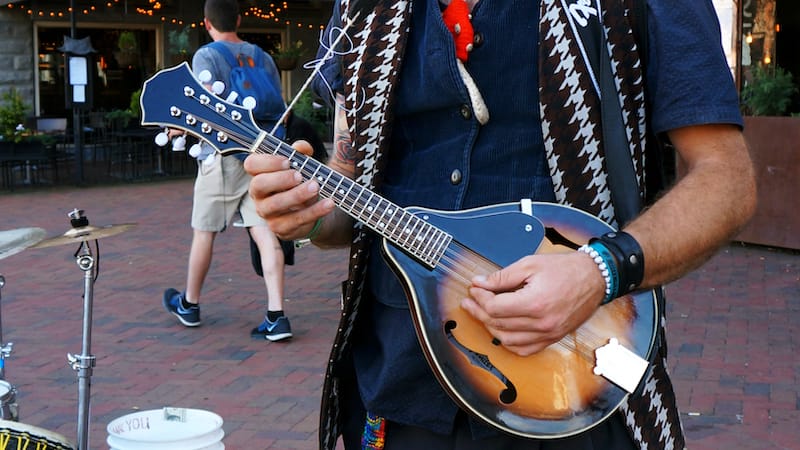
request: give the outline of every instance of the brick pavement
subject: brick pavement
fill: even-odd
[[[137,410],[179,406],[212,410],[223,417],[226,449],[316,449],[317,418],[324,366],[338,317],[338,282],[344,277],[346,253],[342,251],[323,252],[310,246],[298,251],[296,265],[287,270],[287,307],[296,337],[288,343],[272,343],[250,339],[248,330],[259,321],[263,305],[264,283],[250,270],[247,237],[242,229],[231,229],[218,237],[213,264],[203,297],[203,326],[188,330],[163,311],[160,298],[164,287],[183,287],[190,236],[191,180],[180,180],[86,188],[61,187],[0,195],[1,230],[35,226],[46,229],[49,237],[63,233],[69,226],[65,213],[75,207],[84,209],[94,226],[136,222],[134,230],[100,240],[100,275],[94,286],[92,352],[97,358],[91,385],[91,448],[105,448],[107,422]],[[800,254],[735,244],[724,249],[712,261],[669,287],[670,363],[691,450],[734,449],[800,449],[800,340],[793,333],[800,321]],[[0,261],[0,272],[8,281],[2,292],[2,336],[15,345],[7,366],[7,378],[19,388],[20,421],[59,433],[74,441],[77,433],[77,374],[67,364],[66,353],[81,353],[83,274],[75,263],[72,245],[29,250]]]

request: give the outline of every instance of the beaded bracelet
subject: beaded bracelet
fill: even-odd
[[[616,297],[617,283],[618,277],[616,265],[612,255],[606,249],[601,246],[590,245],[582,245],[578,250],[590,256],[597,265],[606,284],[605,292],[605,296],[600,305],[608,304]]]

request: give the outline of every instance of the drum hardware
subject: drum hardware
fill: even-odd
[[[60,450],[75,450],[75,446],[63,436],[48,430],[34,426],[21,423],[4,420],[0,420],[0,448],[6,449],[37,449]]]
[[[17,388],[6,380],[6,361],[11,355],[13,348],[13,342],[4,342],[2,331],[2,308],[0,307],[0,419],[4,420],[17,421],[19,417],[16,398]],[[0,259],[13,255],[41,241],[46,234],[44,229],[34,227],[0,231]],[[2,289],[6,283],[5,277],[0,274],[0,306],[2,298]]]
[[[0,231],[0,260],[17,253],[42,240],[46,234],[45,230],[41,228],[22,228],[3,231]]]
[[[5,380],[5,360],[10,357],[13,347],[13,342],[4,343],[2,336],[2,317],[0,314],[0,408],[0,419],[15,421],[19,419],[18,408],[18,404],[16,400],[17,388],[13,385]],[[0,274],[0,292],[5,285],[5,278]]]
[[[68,215],[72,228],[62,235],[39,242],[32,248],[43,248],[74,243],[78,243],[79,247],[75,254],[77,265],[84,274],[84,296],[82,338],[81,354],[68,354],[67,359],[71,368],[77,372],[78,380],[78,450],[89,450],[89,431],[90,381],[95,363],[95,356],[91,354],[91,337],[93,290],[94,282],[99,274],[99,239],[116,235],[132,228],[135,224],[112,225],[103,227],[97,227],[91,226],[83,210],[73,209]],[[87,242],[95,240],[95,253]]]

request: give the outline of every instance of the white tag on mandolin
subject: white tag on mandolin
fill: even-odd
[[[595,350],[596,364],[593,370],[596,375],[603,376],[611,382],[626,390],[629,393],[633,393],[647,369],[649,362],[622,346],[616,338],[611,338],[607,344]]]

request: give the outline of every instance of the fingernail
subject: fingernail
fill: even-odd
[[[319,190],[319,186],[315,181],[311,181],[313,182],[308,183],[307,188],[309,192],[311,192],[315,193]]]

